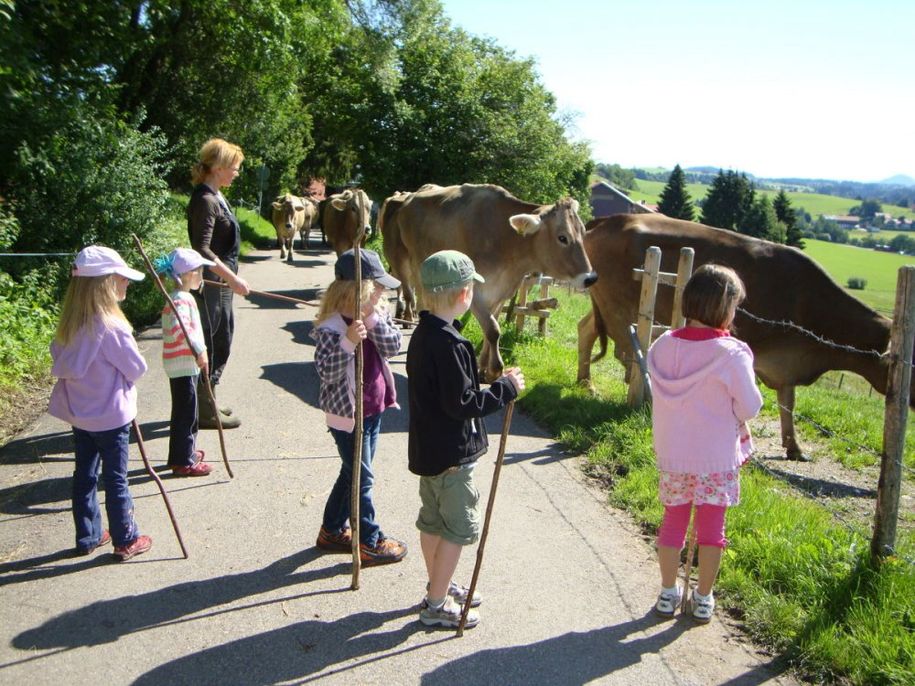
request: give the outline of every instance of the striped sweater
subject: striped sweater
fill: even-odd
[[[182,330],[169,304],[162,310],[163,365],[168,378],[175,378],[185,376],[195,376],[200,372],[195,359],[205,349],[205,345],[198,308],[195,300],[191,294],[185,291],[175,290],[171,296],[191,339],[189,348]]]

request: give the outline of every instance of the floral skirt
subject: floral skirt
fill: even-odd
[[[659,494],[661,503],[666,506],[684,505],[691,502],[695,505],[707,504],[727,507],[739,504],[740,489],[739,482],[739,470],[734,470],[704,474],[679,473],[660,471]]]

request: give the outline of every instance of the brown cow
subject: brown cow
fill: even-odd
[[[303,198],[289,194],[285,194],[276,198],[272,204],[272,222],[275,229],[280,250],[280,259],[287,259],[287,248],[289,262],[293,261],[293,243],[296,232],[301,232],[303,227],[310,227],[315,209],[313,203]]]
[[[572,281],[575,287],[589,287],[596,279],[582,244],[584,227],[577,213],[578,203],[572,199],[564,199],[552,205],[539,205],[519,200],[498,185],[465,185],[444,187],[429,185],[405,197],[395,196],[387,201],[380,216],[380,228],[384,237],[384,252],[394,275],[401,280],[406,307],[404,318],[413,321],[415,305],[414,288],[419,285],[418,274],[420,263],[432,253],[444,249],[455,249],[469,255],[486,282],[475,286],[472,310],[485,335],[479,364],[484,378],[491,381],[501,375],[503,364],[498,348],[500,329],[496,319],[504,303],[519,287],[525,273],[540,272]]]
[[[300,239],[300,245],[303,250],[309,248],[309,237],[311,229],[317,226],[319,217],[319,200],[311,196],[307,195],[300,198],[305,203],[305,220],[299,229]]]
[[[370,223],[371,201],[362,189],[348,189],[340,193],[331,195],[324,204],[321,220],[322,231],[338,255],[353,247],[356,237],[360,230],[364,230],[363,245],[370,233]]]
[[[706,263],[718,263],[735,269],[746,284],[747,298],[741,308],[751,315],[775,322],[793,322],[823,339],[865,351],[885,352],[888,348],[891,322],[838,287],[820,266],[796,249],[695,223],[672,219],[662,215],[628,214],[596,219],[589,223],[584,243],[588,254],[600,278],[597,285],[590,290],[593,310],[579,322],[579,382],[590,385],[591,352],[595,341],[601,339],[601,351],[594,360],[605,355],[607,335],[614,341],[616,357],[625,363],[633,356],[628,325],[636,321],[641,283],[633,279],[632,270],[643,266],[647,247],[656,246],[662,250],[661,271],[676,272],[681,246],[695,249],[694,268]],[[793,413],[796,385],[809,385],[828,370],[847,370],[863,376],[877,391],[886,392],[888,359],[872,354],[855,353],[831,347],[786,326],[757,322],[739,310],[735,322],[738,336],[749,344],[755,355],[755,369],[762,382],[777,391],[780,408],[782,443],[789,459],[804,459],[794,433]],[[671,323],[673,288],[659,286],[655,318],[658,323]],[[910,403],[915,403],[915,388]]]

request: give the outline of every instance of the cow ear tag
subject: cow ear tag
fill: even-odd
[[[520,236],[527,236],[536,232],[541,227],[541,217],[531,214],[520,214],[509,217],[509,223]]]

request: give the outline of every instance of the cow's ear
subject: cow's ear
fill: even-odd
[[[541,217],[531,214],[518,214],[510,217],[508,221],[518,234],[523,236],[527,236],[537,232],[541,226]]]
[[[331,205],[336,209],[342,211],[346,209],[347,204],[347,200],[340,198],[335,198],[331,200]]]
[[[282,203],[278,202],[273,202],[272,205],[273,208],[277,210],[281,210],[282,208]]]

